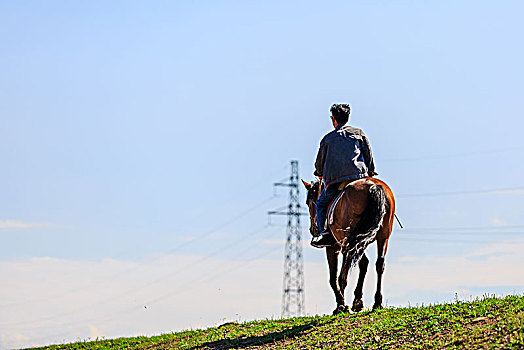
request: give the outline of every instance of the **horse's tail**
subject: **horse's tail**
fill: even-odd
[[[368,190],[368,201],[363,213],[362,213],[359,221],[351,231],[346,248],[348,254],[347,258],[351,268],[357,265],[368,245],[374,241],[377,233],[381,226],[386,212],[386,204],[387,202],[385,190],[381,185],[372,184]]]

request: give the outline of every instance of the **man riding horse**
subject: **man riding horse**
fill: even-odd
[[[346,125],[350,115],[350,106],[346,104],[336,104],[331,107],[331,118],[335,130],[325,135],[321,142],[315,165],[315,174],[323,179],[309,183],[302,181],[307,191],[306,201],[310,215],[310,232],[314,237],[311,244],[316,247],[326,247],[326,255],[329,267],[329,283],[334,292],[337,304],[334,314],[350,311],[345,302],[344,292],[348,282],[349,271],[358,264],[359,270],[358,278],[354,293],[354,298],[351,310],[357,312],[363,309],[363,285],[369,261],[365,253],[368,246],[373,242],[377,242],[377,256],[375,265],[377,274],[375,299],[372,309],[382,308],[382,279],[385,267],[385,258],[395,215],[395,200],[392,190],[383,180],[372,177],[376,175],[370,144],[362,130]],[[342,264],[337,279],[338,263],[338,255],[342,254]],[[325,223],[329,208],[329,222]],[[325,185],[322,190],[321,181]]]
[[[370,143],[361,129],[348,125],[351,109],[348,104],[335,104],[330,108],[332,124],[335,129],[324,136],[321,141],[315,164],[315,175],[322,179],[324,187],[316,203],[316,211],[317,223],[320,234],[312,239],[311,245],[319,248],[333,246],[336,242],[326,223],[327,212],[330,204],[349,182],[366,177],[378,175],[375,170]]]

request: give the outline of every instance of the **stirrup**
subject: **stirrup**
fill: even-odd
[[[320,248],[328,247],[332,246],[336,244],[336,240],[335,239],[331,233],[330,233],[319,236],[321,238],[316,237],[312,239],[310,244],[315,247]]]

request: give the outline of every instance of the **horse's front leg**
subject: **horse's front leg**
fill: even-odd
[[[339,288],[337,281],[338,259],[338,254],[339,252],[337,248],[333,247],[326,247],[326,254],[328,262],[329,270],[329,282],[332,289],[335,295],[337,304],[337,308],[334,310],[333,314],[340,313],[339,309],[344,306],[344,297]]]
[[[359,275],[357,284],[354,293],[354,299],[352,307],[352,311],[357,312],[361,311],[363,308],[363,303],[362,299],[363,293],[363,285],[364,281],[367,271],[369,260],[364,253],[359,262]]]
[[[343,252],[343,259],[341,268],[340,273],[338,277],[338,285],[340,289],[340,293],[342,297],[342,304],[339,303],[337,309],[337,313],[350,311],[348,306],[344,304],[344,294],[346,286],[347,286],[348,276],[350,264],[348,260],[348,254],[345,252]]]

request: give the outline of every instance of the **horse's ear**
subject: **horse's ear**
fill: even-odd
[[[307,190],[310,190],[312,186],[311,185],[311,184],[304,181],[305,180],[300,180],[302,181],[304,185]]]

